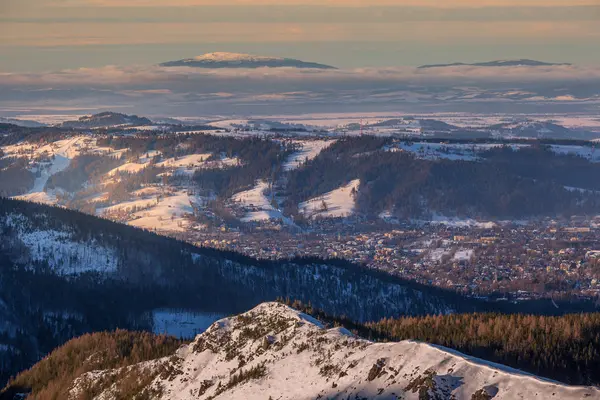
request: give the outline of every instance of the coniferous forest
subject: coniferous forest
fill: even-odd
[[[302,302],[283,300],[283,302],[332,325],[344,326],[360,336],[378,341],[416,340],[453,349],[474,357],[509,366],[537,375],[573,385],[600,385],[600,313],[584,313],[555,316],[532,315],[528,314],[476,313],[422,316],[414,317],[385,318],[376,322],[356,323],[349,318],[332,316]]]

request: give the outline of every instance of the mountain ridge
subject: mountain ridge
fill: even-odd
[[[194,57],[173,61],[163,62],[158,66],[167,67],[184,67],[207,68],[261,68],[266,67],[273,68],[290,67],[294,68],[327,69],[336,69],[335,67],[328,65],[312,62],[308,62],[290,58],[260,56],[240,53],[214,52],[216,53],[209,53]]]
[[[107,111],[82,117],[75,121],[66,121],[60,124],[59,127],[81,129],[90,129],[108,127],[126,125],[151,125],[152,121],[149,119],[144,117],[140,117],[136,115],[129,115],[111,111]]]
[[[47,125],[36,121],[23,119],[10,118],[4,117],[0,117],[0,124],[6,124],[27,128],[37,128],[46,127]]]
[[[419,66],[418,69],[442,68],[449,67],[471,66],[480,67],[496,67],[519,66],[539,67],[542,66],[569,66],[573,64],[567,63],[551,63],[528,59],[516,59],[514,60],[497,60],[486,62],[468,63],[458,62],[454,63],[438,64],[432,64]]]
[[[73,373],[60,390],[70,398],[86,398],[103,399],[132,398],[143,394],[153,399],[263,399],[267,396],[283,400],[298,400],[322,398],[434,399],[501,399],[508,400],[525,398],[600,399],[598,388],[569,386],[470,356],[442,347],[414,341],[379,343],[369,341],[356,336],[345,328],[327,326],[310,316],[280,303],[262,303],[248,312],[218,321],[192,341],[167,355],[162,354],[118,367],[101,368],[103,355],[87,358],[79,375]],[[44,360],[30,371],[43,370],[48,361]],[[22,385],[28,381],[27,373],[15,382]],[[52,387],[52,379],[46,387]]]

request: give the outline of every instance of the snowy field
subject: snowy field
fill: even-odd
[[[184,191],[182,191],[170,196],[162,198],[157,204],[145,210],[139,211],[133,214],[132,219],[127,223],[130,225],[150,230],[177,232],[184,232],[189,224],[185,216],[188,215],[193,215],[192,201],[196,201]]]
[[[160,167],[173,168],[183,168],[181,167],[190,168],[196,168],[201,167],[212,154],[210,153],[205,153],[201,154],[193,154],[175,158],[170,158],[163,161],[156,165]]]
[[[418,158],[430,160],[434,160],[443,159],[455,161],[476,161],[480,160],[479,154],[494,148],[499,148],[507,145],[504,144],[453,144],[439,143],[417,142],[403,142],[385,149],[389,151],[406,151],[415,154]],[[510,144],[509,146],[514,150],[530,146],[526,144]]]
[[[123,172],[125,173],[134,174],[140,172],[145,168],[147,167],[147,164],[137,163],[126,163],[112,170],[107,173],[108,176],[113,176]]]
[[[122,202],[109,207],[101,208],[96,211],[97,215],[123,221],[130,225],[149,230],[169,232],[185,232],[189,225],[188,215],[193,215],[194,211],[193,204],[196,204],[201,200],[196,197],[188,194],[185,190],[163,194],[160,192],[155,192],[154,188],[145,188],[138,192],[147,196],[136,200]]]
[[[232,198],[233,201],[240,204],[248,207],[252,207],[268,209],[270,206],[271,208],[270,202],[265,193],[269,187],[268,183],[263,180],[259,180],[252,189],[235,194]]]
[[[295,141],[295,143],[302,146],[301,150],[291,155],[290,157],[284,165],[284,171],[290,171],[296,169],[303,165],[307,161],[309,161],[315,158],[325,149],[332,145],[336,140],[326,140],[318,141]]]
[[[360,180],[356,179],[341,187],[325,194],[309,200],[300,204],[299,209],[304,215],[310,218],[315,218],[319,217],[326,218],[334,218],[347,217],[354,214],[355,206],[355,199],[352,193],[353,189],[357,192],[360,185]]]
[[[252,189],[235,194],[231,200],[237,205],[247,211],[245,215],[241,220],[243,222],[255,222],[266,221],[276,219],[280,219],[289,224],[292,222],[278,210],[274,208],[266,194],[269,188],[269,184],[263,180],[259,180]]]

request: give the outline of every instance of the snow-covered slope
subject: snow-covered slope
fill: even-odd
[[[119,259],[118,253],[115,249],[100,243],[95,239],[84,240],[78,237],[68,228],[59,229],[49,226],[41,228],[28,216],[16,213],[0,216],[0,227],[13,233],[9,236],[3,236],[4,246],[19,248],[20,252],[18,260],[26,265],[37,262],[46,263],[51,270],[59,275],[76,275],[91,271],[95,271],[108,274],[116,272]],[[35,218],[44,219],[43,215]]]
[[[190,222],[187,217],[194,214],[194,207],[199,201],[195,196],[191,195],[185,190],[169,193],[160,193],[160,195],[154,195],[144,196],[138,199],[119,203],[109,207],[97,209],[96,211],[97,215],[126,223],[135,227],[162,232],[183,232],[190,226]]]
[[[68,168],[74,158],[85,153],[91,153],[118,156],[123,151],[114,151],[113,149],[96,146],[96,139],[85,136],[73,136],[73,137],[50,143],[36,144],[36,145],[25,142],[14,145],[6,146],[2,148],[6,156],[15,157],[26,157],[30,160],[31,172],[37,173],[33,188],[27,194],[18,197],[20,199],[52,204],[56,201],[53,191],[46,192],[46,185],[50,177]]]
[[[179,67],[183,66],[201,68],[252,68],[269,67],[273,68],[280,67],[306,68],[323,69],[333,69],[335,68],[327,65],[287,58],[269,57],[236,53],[216,52],[214,53],[209,53],[196,57],[162,63],[161,66],[166,67]]]
[[[321,217],[324,218],[335,218],[351,216],[354,212],[355,206],[355,197],[360,185],[360,180],[356,179],[341,187],[318,197],[309,200],[300,204],[299,208],[302,213],[311,218]]]
[[[334,143],[335,143],[335,140],[315,140],[313,141],[302,141],[296,142],[302,147],[299,151],[292,154],[288,160],[284,165],[284,169],[287,171],[291,171],[300,167],[307,161],[309,161],[315,158],[325,149]]]
[[[239,206],[243,208],[246,212],[245,216],[240,220],[243,222],[250,222],[265,221],[275,219],[280,219],[287,223],[290,223],[289,219],[287,218],[278,210],[272,205],[270,200],[265,193],[269,190],[269,184],[263,180],[259,180],[252,189],[237,193],[232,197],[232,201]]]
[[[115,388],[126,379],[134,383],[139,376],[138,393],[144,392],[152,398],[173,400],[202,399],[292,399],[296,400],[309,399],[491,399],[600,399],[600,390],[589,387],[572,387],[524,373],[520,371],[464,355],[449,349],[412,341],[393,343],[373,343],[354,336],[344,328],[326,329],[319,321],[279,303],[264,303],[247,313],[217,321],[205,333],[198,335],[191,344],[181,347],[172,356],[142,363],[123,369],[90,372],[76,379],[70,392],[71,398],[77,398],[85,391],[95,394],[94,399],[117,399]]]

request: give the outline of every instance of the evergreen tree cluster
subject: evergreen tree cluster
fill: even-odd
[[[287,299],[281,301],[296,309],[300,310],[330,324],[344,326],[362,337],[377,341],[389,341],[416,340],[453,349],[468,355],[519,369],[540,376],[575,385],[600,385],[600,313],[584,313],[553,316],[523,314],[485,313],[473,313],[391,318],[385,318],[376,322],[362,323],[354,321],[350,318],[330,315],[308,304]]]

